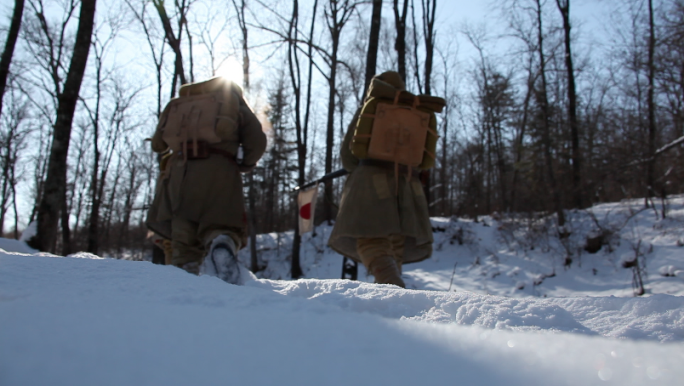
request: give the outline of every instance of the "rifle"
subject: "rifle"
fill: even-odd
[[[339,170],[329,173],[318,179],[312,182],[296,187],[291,191],[294,192],[311,187],[325,181],[334,179],[348,174],[349,172],[344,169],[339,169]]]
[[[358,274],[358,267],[357,262],[344,255],[344,260],[342,266],[342,274],[341,278],[344,279],[357,280]],[[348,174],[349,172],[343,168],[325,175],[319,179],[309,183],[294,188],[292,192],[296,192],[313,186],[325,181],[334,179]]]

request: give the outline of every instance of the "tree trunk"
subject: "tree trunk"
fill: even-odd
[[[370,32],[367,56],[364,90],[367,90],[370,84],[372,78],[375,74],[376,70],[377,56],[379,41],[379,37],[381,25],[381,20],[382,0],[373,0]]]
[[[527,89],[523,105],[523,115],[520,127],[520,131],[517,138],[515,149],[516,158],[511,189],[511,196],[510,203],[513,212],[518,211],[517,201],[517,194],[516,196],[520,163],[522,159],[524,144],[524,138],[528,120],[530,100],[534,89],[535,78],[532,72],[531,62],[528,77]]]
[[[572,150],[572,173],[574,204],[576,208],[583,208],[583,194],[581,172],[581,158],[579,140],[579,130],[577,116],[577,101],[575,80],[571,48],[570,2],[570,0],[556,0],[558,8],[561,13],[563,20],[565,51],[565,61],[567,73],[568,89],[568,116],[571,134]]]
[[[406,31],[406,20],[409,0],[403,0],[402,13],[399,13],[398,0],[394,0],[393,5],[395,24],[397,34],[394,47],[397,53],[398,65],[398,72],[403,80],[406,81],[406,43],[405,39]]]
[[[425,44],[425,65],[424,69],[425,79],[425,95],[431,95],[431,76],[433,64],[435,37],[435,32],[434,28],[436,8],[436,0],[422,0],[423,20],[423,29]]]
[[[443,111],[444,118],[442,119],[443,131],[441,141],[442,149],[440,175],[440,198],[441,216],[447,216],[447,207],[449,201],[447,197],[448,193],[448,187],[449,185],[447,181],[448,169],[448,153],[447,149],[448,143],[449,113],[449,106],[448,102]],[[449,84],[449,79],[448,64],[445,58],[443,64],[444,64],[445,74],[443,81],[444,91],[447,92]]]
[[[413,31],[413,53],[415,64],[414,71],[414,75],[416,82],[418,94],[422,94],[423,91],[420,73],[419,49],[418,38],[418,29],[415,17],[415,13],[414,0],[411,0],[412,21]]]
[[[305,143],[306,133],[303,133],[301,122],[301,75],[300,71],[296,45],[298,24],[298,0],[293,0],[293,12],[290,20],[288,32],[288,67],[293,90],[293,94],[295,101],[295,126],[297,142],[298,176],[298,185],[302,186],[305,182],[306,152],[307,148]],[[293,240],[291,267],[291,278],[296,279],[302,276],[303,274],[300,264],[300,252],[301,238],[298,227],[298,212],[295,205],[295,214],[293,223],[295,228]],[[309,60],[313,60],[310,56]]]
[[[648,154],[649,160],[647,166],[647,175],[648,195],[652,197],[656,195],[657,190],[655,184],[656,182],[655,173],[656,132],[655,105],[654,99],[655,79],[655,66],[654,62],[655,48],[655,34],[654,27],[653,0],[648,0],[649,14],[649,31],[648,54],[648,79],[649,85],[647,94],[648,116]]]
[[[133,165],[130,170],[129,182],[126,193],[123,209],[124,212],[120,227],[119,241],[117,247],[117,255],[119,258],[123,257],[122,252],[124,248],[131,250],[132,249],[130,244],[128,235],[130,226],[130,222],[133,205],[136,195],[137,187],[137,166]]]
[[[337,46],[339,41],[333,42],[333,55],[329,82],[328,113],[326,132],[326,148],[324,168],[324,174],[332,173],[332,164],[334,144],[334,121],[336,84],[335,80],[337,71]],[[333,210],[333,187],[331,179],[324,182],[324,218],[330,226],[334,217]]]
[[[249,226],[250,254],[250,270],[255,273],[258,271],[258,258],[256,244],[256,232],[257,232],[255,211],[256,211],[254,180],[253,172],[247,176],[248,198],[248,206],[247,217]],[[242,36],[243,82],[243,87],[246,93],[249,93],[250,87],[250,63],[249,56],[248,33],[245,16],[245,0],[241,0],[239,5],[233,0],[232,2],[238,17],[238,22]]]
[[[14,176],[16,166],[18,147],[21,146],[17,141],[17,131],[19,127],[19,122],[15,123],[10,123],[4,144],[5,148],[3,149],[5,153],[2,156],[2,187],[0,191],[0,237],[2,237],[7,211],[9,210],[10,192],[16,192],[16,182]]]
[[[326,146],[324,174],[328,174],[332,172],[332,168],[334,144],[334,125],[336,84],[338,61],[338,55],[341,33],[346,23],[349,19],[355,6],[354,4],[350,5],[348,0],[344,0],[340,6],[337,1],[330,1],[330,13],[326,12],[326,18],[332,42],[332,51],[329,57],[330,67],[330,72],[328,80],[329,89],[328,104],[328,113],[326,129]],[[329,180],[324,182],[324,217],[328,224],[332,224],[332,221],[335,216],[333,206],[333,188],[332,181]]]
[[[16,182],[16,178],[15,173],[13,168],[12,170],[12,174],[11,176],[13,183],[11,186],[12,195],[12,199],[14,215],[14,237],[15,239],[19,239],[19,235],[18,226],[19,218],[17,206],[16,193],[16,185],[14,182]]]
[[[101,156],[99,148],[99,127],[101,99],[101,93],[102,81],[101,70],[102,63],[96,49],[96,101],[95,110],[91,115],[91,121],[93,129],[93,168],[91,178],[91,209],[88,221],[87,246],[87,251],[96,255],[99,253],[99,235],[100,205],[99,184],[105,182],[98,179],[98,174],[100,171],[100,158]]]
[[[542,113],[542,120],[543,128],[542,130],[544,153],[546,164],[548,182],[553,198],[553,202],[554,208],[557,214],[559,228],[565,224],[565,218],[560,197],[555,178],[553,167],[553,161],[551,152],[550,119],[550,110],[548,104],[547,89],[546,66],[546,61],[543,48],[543,32],[542,17],[541,0],[536,0],[537,9],[538,45],[538,51],[540,63],[540,74],[542,81],[542,88],[540,91],[540,101]]]
[[[60,211],[62,230],[62,244],[61,253],[64,257],[72,253],[71,234],[69,223],[69,208],[67,202],[67,198],[66,189],[65,189],[63,197],[61,204],[61,211]]]
[[[182,31],[179,31],[178,39],[175,37],[168,15],[164,6],[163,0],[153,0],[153,3],[159,15],[165,34],[166,39],[169,45],[175,54],[175,69],[174,84],[175,82],[176,76],[180,77],[181,84],[187,83],[183,67],[183,63],[180,38],[182,35]],[[175,86],[172,89],[172,94],[175,94]],[[184,14],[182,14],[181,18],[184,18]]]
[[[238,22],[242,36],[243,81],[243,86],[245,90],[250,90],[250,60],[249,55],[248,34],[248,30],[246,22],[245,14],[246,4],[245,0],[241,0],[239,7],[235,0],[232,1],[234,6],[236,13],[238,17]]]
[[[0,117],[2,113],[3,99],[9,73],[9,70],[13,55],[21,24],[24,6],[24,0],[15,0],[15,5],[10,27],[8,32],[6,44],[0,61]]]
[[[435,34],[434,26],[435,20],[436,0],[421,0],[423,15],[423,29],[425,45],[425,65],[424,69],[425,83],[425,95],[431,95],[431,76],[434,52]],[[423,170],[424,193],[428,204],[430,214],[434,213],[432,206],[433,199],[432,196],[432,185],[431,170]]]
[[[68,74],[63,91],[58,97],[57,117],[54,126],[52,144],[44,190],[38,210],[38,220],[37,233],[31,241],[31,246],[42,251],[54,252],[59,217],[60,203],[64,196],[67,167],[67,158],[73,118],[89,53],[94,22],[96,0],[82,0],[77,34]]]

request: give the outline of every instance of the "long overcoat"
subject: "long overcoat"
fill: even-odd
[[[171,218],[180,218],[199,223],[206,223],[221,227],[228,227],[240,231],[240,236],[244,239],[247,234],[247,225],[243,194],[242,179],[240,173],[251,171],[266,149],[266,137],[257,118],[241,97],[238,118],[239,137],[238,141],[223,141],[210,146],[236,156],[239,148],[242,144],[243,158],[239,166],[234,157],[228,157],[223,154],[210,154],[207,159],[186,160],[179,154],[175,154],[170,158],[159,182],[154,200],[149,211],[147,224],[150,229],[164,237],[171,239]],[[156,152],[163,152],[169,147],[163,140],[160,125],[168,111],[164,111],[152,141],[152,149]]]
[[[426,197],[416,172],[410,176],[405,173],[396,174],[393,169],[367,165],[359,165],[359,161],[352,153],[349,146],[353,136],[360,110],[355,115],[347,130],[341,149],[340,154],[344,168],[350,172],[344,185],[337,218],[329,240],[329,245],[338,252],[359,262],[361,261],[356,249],[356,239],[361,238],[371,238],[386,237],[392,234],[400,234],[406,236],[403,264],[421,261],[431,256],[433,238]]]

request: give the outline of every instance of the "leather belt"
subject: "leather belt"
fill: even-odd
[[[401,174],[408,174],[410,173],[416,176],[420,173],[420,170],[416,168],[410,167],[408,165],[398,164],[398,169],[395,169],[395,162],[366,158],[368,159],[359,159],[359,165],[368,166],[378,167],[392,171],[397,170]]]
[[[192,141],[187,141],[184,147],[185,149],[185,154],[182,148],[178,153],[178,155],[181,156],[186,160],[191,160],[204,159],[208,158],[210,154],[214,154],[221,155],[235,162],[235,155],[225,150],[220,149],[216,148],[210,147],[208,143],[204,141],[197,141],[196,143],[197,147]]]
[[[214,154],[223,155],[223,156],[232,160],[235,160],[236,157],[231,153],[227,151],[221,149],[213,148],[210,147],[209,149],[209,153]]]

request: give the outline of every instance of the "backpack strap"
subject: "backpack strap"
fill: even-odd
[[[435,153],[430,152],[426,146],[424,149],[425,154],[426,154],[434,160],[436,157]],[[432,130],[428,125],[427,130],[429,135],[430,134],[434,136],[435,137],[439,138],[439,137],[438,133],[434,130]]]

